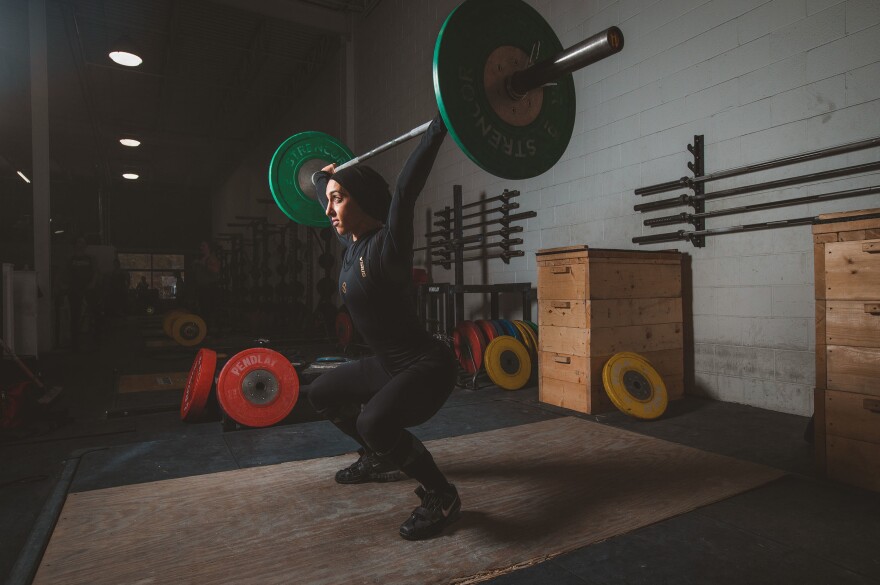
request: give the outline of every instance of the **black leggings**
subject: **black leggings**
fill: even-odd
[[[423,464],[414,460],[430,456],[418,440],[404,429],[426,422],[441,408],[454,388],[456,375],[455,359],[450,349],[437,341],[421,358],[402,370],[392,375],[381,364],[377,357],[369,357],[344,364],[322,375],[309,385],[308,397],[314,408],[368,450],[387,457],[401,468],[404,472],[425,484],[433,482],[431,477],[419,477]]]

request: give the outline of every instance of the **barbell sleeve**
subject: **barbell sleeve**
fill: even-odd
[[[691,205],[694,201],[694,196],[686,194],[681,194],[679,196],[635,205],[633,208],[635,211],[644,212],[672,208],[687,205]]]
[[[508,80],[508,90],[513,98],[522,98],[531,90],[553,82],[561,77],[601,60],[622,50],[624,43],[623,34],[619,28],[613,26],[588,38],[552,57],[538,62],[521,71],[513,73]]]
[[[678,214],[674,215],[648,219],[643,222],[643,225],[650,227],[655,227],[690,222],[697,215],[683,212]]]
[[[678,230],[678,231],[645,236],[640,236],[632,238],[632,242],[640,244],[658,243],[678,241],[688,239],[688,233],[683,230]]]

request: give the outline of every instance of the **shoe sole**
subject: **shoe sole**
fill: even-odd
[[[393,472],[385,472],[364,478],[351,481],[345,481],[335,477],[335,481],[340,484],[349,485],[367,483],[382,483],[395,482],[404,479],[402,472],[398,471]]]

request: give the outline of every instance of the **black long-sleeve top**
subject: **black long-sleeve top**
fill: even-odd
[[[350,313],[355,327],[361,334],[389,372],[395,373],[422,356],[433,340],[418,319],[412,292],[412,277],[415,204],[425,184],[447,130],[439,114],[433,121],[410,156],[399,176],[394,190],[386,223],[380,228],[362,235],[355,242],[351,235],[337,236],[345,249],[339,279],[339,294]],[[314,178],[318,200],[326,209],[327,203],[326,187],[331,175],[319,171]]]

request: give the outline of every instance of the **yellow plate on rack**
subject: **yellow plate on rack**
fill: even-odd
[[[497,386],[509,390],[519,389],[526,385],[531,375],[532,369],[532,364],[529,352],[524,345],[512,336],[503,335],[492,340],[486,349],[484,359],[484,366],[489,377]]]
[[[163,330],[168,337],[172,337],[172,326],[175,319],[180,316],[187,312],[179,309],[174,309],[166,313],[163,317],[163,321],[162,326]]]
[[[183,346],[194,346],[200,344],[204,339],[206,335],[206,324],[202,318],[194,314],[187,313],[179,316],[174,319],[171,328],[174,341]]]

